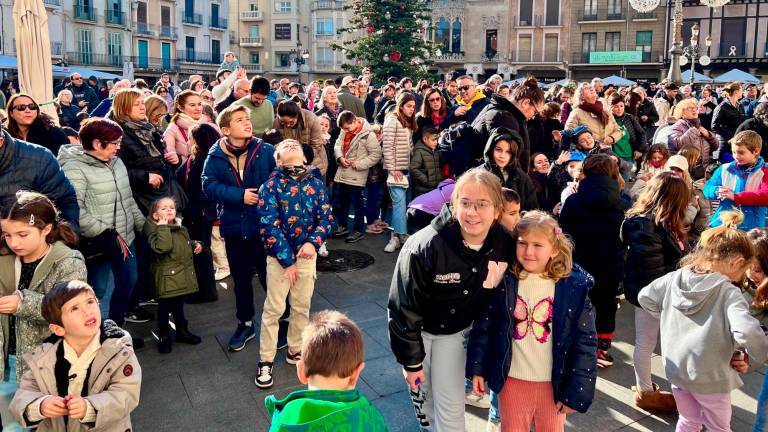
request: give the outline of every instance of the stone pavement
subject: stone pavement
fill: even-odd
[[[200,346],[175,345],[172,354],[160,355],[152,338],[153,324],[129,324],[129,329],[135,336],[144,338],[148,345],[137,352],[143,371],[143,384],[140,406],[132,416],[137,431],[267,431],[270,423],[263,405],[264,396],[274,393],[281,397],[294,390],[302,388],[295,374],[295,367],[285,363],[285,350],[280,351],[276,360],[274,388],[265,391],[258,389],[253,383],[258,355],[258,337],[239,353],[227,352],[227,342],[235,327],[234,300],[230,278],[219,288],[220,300],[215,303],[186,306],[191,329],[204,338]],[[370,236],[354,245],[332,240],[329,249],[340,248],[366,251],[377,259],[369,268],[349,273],[319,274],[312,304],[313,311],[332,308],[344,311],[364,330],[366,363],[358,388],[382,411],[393,431],[418,431],[401,371],[389,349],[386,321],[386,305],[389,285],[396,256],[382,252],[388,236]],[[625,302],[619,311],[617,337],[614,352],[616,363],[612,368],[600,371],[595,401],[586,415],[574,414],[568,416],[567,430],[592,431],[634,430],[656,432],[673,430],[677,415],[655,415],[634,407],[630,390],[634,377],[631,363],[634,335],[632,306]],[[745,386],[733,392],[734,412],[732,426],[734,431],[750,431],[756,409],[756,398],[763,380],[763,368],[745,376]],[[486,411],[468,406],[466,421],[467,431],[484,431]],[[661,359],[657,354],[653,359],[654,380],[667,390],[670,386],[664,377]],[[265,295],[256,281],[257,321]]]

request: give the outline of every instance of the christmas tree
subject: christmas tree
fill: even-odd
[[[341,67],[354,74],[359,74],[363,67],[369,66],[378,83],[385,82],[389,76],[401,77],[409,76],[415,79],[427,74],[427,69],[432,63],[430,59],[439,47],[423,37],[431,30],[431,18],[428,3],[422,0],[355,0],[344,9],[352,11],[348,26],[337,30],[337,34],[349,33],[348,37],[339,44],[331,45],[334,50],[341,49],[352,63],[344,63]]]

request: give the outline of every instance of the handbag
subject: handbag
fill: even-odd
[[[386,180],[387,186],[394,187],[405,188],[406,190],[409,186],[409,181],[407,176],[403,175],[401,179],[399,181],[395,179],[395,177],[391,174],[393,173],[389,173]]]
[[[116,229],[116,218],[117,194],[114,205],[112,226],[94,237],[82,237],[80,240],[80,250],[88,264],[100,263],[111,259],[123,253],[119,235]]]

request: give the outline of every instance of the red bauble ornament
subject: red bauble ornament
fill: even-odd
[[[368,24],[367,27],[367,32],[369,35],[373,33],[375,30],[374,26],[372,24]]]
[[[423,27],[419,29],[419,33],[422,33],[422,35],[425,31],[425,27],[424,29]]]
[[[402,33],[404,30],[404,26],[401,25],[397,27],[397,31]]]
[[[401,58],[402,54],[398,51],[393,51],[389,53],[389,57],[391,61],[395,62],[399,62]]]
[[[404,4],[400,4],[400,6],[399,7],[401,12],[404,11],[405,11],[406,7],[406,5]]]
[[[336,49],[336,46],[333,46],[331,47],[332,51],[336,51],[337,47]]]

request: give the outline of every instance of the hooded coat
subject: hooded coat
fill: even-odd
[[[486,144],[484,151],[484,163],[482,167],[493,173],[500,179],[502,186],[516,191],[519,195],[521,200],[520,205],[521,210],[532,210],[539,207],[537,199],[535,186],[529,176],[523,171],[515,160],[515,154],[503,171],[495,162],[493,154],[496,143],[501,140],[505,140],[519,144],[521,138],[512,132],[503,128],[500,128],[493,131]]]
[[[380,162],[382,157],[382,149],[376,136],[368,122],[361,118],[363,123],[359,132],[351,138],[350,144],[346,153],[343,152],[344,144],[347,134],[342,129],[334,147],[334,156],[337,161],[341,157],[355,161],[355,167],[350,166],[345,168],[339,165],[335,174],[334,181],[340,183],[360,187],[364,187],[368,179],[369,170]]]
[[[735,348],[744,349],[750,358],[750,364],[759,365],[765,361],[768,353],[768,340],[760,326],[759,321],[750,315],[748,305],[739,288],[732,284],[727,277],[719,273],[694,273],[687,266],[655,280],[639,292],[638,299],[640,305],[653,316],[661,320],[661,351],[664,361],[666,376],[672,385],[694,393],[712,394],[729,392],[744,384],[738,373],[729,366]]]
[[[494,95],[471,124],[478,137],[479,142],[487,142],[494,130],[498,128],[504,128],[518,134],[520,138],[518,141],[518,156],[519,166],[527,169],[530,165],[531,146],[528,133],[526,126],[526,116],[508,99],[499,95]]]
[[[270,432],[292,432],[333,431],[342,430],[352,432],[384,432],[389,430],[385,421],[376,408],[357,390],[300,390],[292,393],[282,399],[278,399],[273,395],[268,396],[265,401],[266,411],[272,416]]]

